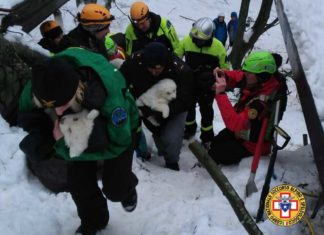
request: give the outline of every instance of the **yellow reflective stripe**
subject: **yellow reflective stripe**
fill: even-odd
[[[196,120],[195,119],[192,121],[187,121],[186,120],[185,125],[189,126],[187,125],[192,125],[196,124]]]
[[[213,125],[211,125],[207,127],[202,127],[201,125],[201,131],[209,131],[213,129]]]

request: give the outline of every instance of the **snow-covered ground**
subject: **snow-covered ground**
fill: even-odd
[[[165,169],[163,159],[154,155],[150,162],[144,162],[134,159],[133,169],[140,181],[138,187],[139,200],[137,209],[132,213],[125,213],[120,204],[109,202],[110,222],[106,229],[99,233],[103,235],[178,235],[247,234],[236,217],[230,205],[204,168],[194,167],[196,160],[184,142],[180,162],[181,172],[176,172]],[[18,144],[25,134],[20,128],[10,127],[0,116],[0,198],[0,234],[9,235],[40,235],[44,234],[55,235],[64,235],[73,234],[80,222],[73,201],[68,193],[53,194],[43,187],[35,177],[27,170],[24,155],[19,149]],[[291,136],[292,140],[285,151],[279,152],[275,170],[276,180],[272,180],[271,187],[285,182],[302,187],[304,192],[319,194],[320,188],[310,146],[302,147],[302,135],[307,132],[293,81],[289,81],[289,86],[292,93],[289,97],[288,107],[281,125]],[[324,62],[321,58],[323,47],[320,42],[324,35],[323,25],[321,17],[324,7],[320,0],[314,0],[309,6],[301,0],[286,0],[287,11],[293,27],[302,61],[321,115],[324,116],[324,106],[321,101],[322,93],[322,82],[319,73]],[[219,12],[225,12],[227,22],[231,11],[239,11],[240,1],[202,0],[166,0],[162,1],[146,0],[151,10],[171,20],[181,38],[189,33],[192,22],[179,16],[195,19],[203,16],[216,17]],[[221,168],[244,201],[249,212],[254,216],[257,210],[260,191],[248,198],[244,198],[244,190],[249,174],[252,157],[241,161],[238,165]],[[265,49],[280,53],[287,58],[280,27],[276,26],[264,34],[256,44],[256,48]],[[278,227],[267,220],[259,225],[264,234],[309,234],[304,222],[287,228]],[[66,33],[76,25],[67,9],[75,15],[77,11],[74,1],[72,0],[62,7]],[[15,34],[7,35],[10,40],[20,40],[34,48],[41,50],[36,44],[40,38],[39,30],[37,29],[22,38]],[[114,5],[111,12],[118,18],[112,25],[112,32],[124,31],[129,21]],[[263,157],[260,162],[255,181],[260,190],[262,187],[268,163],[268,157]],[[313,223],[317,234],[324,234],[324,209],[322,208]],[[215,114],[214,129],[216,133],[224,127],[216,105]],[[252,2],[249,15],[256,18],[261,0]],[[127,14],[132,1],[118,0],[117,5]],[[306,196],[308,207],[307,214],[311,213],[316,200]],[[276,17],[275,7],[271,13],[271,19]],[[3,7],[8,1],[0,0],[0,6]],[[148,134],[149,144],[153,146],[153,141]],[[157,155],[154,146],[151,151]]]

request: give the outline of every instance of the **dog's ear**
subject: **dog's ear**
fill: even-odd
[[[99,111],[95,109],[93,109],[88,113],[89,114],[85,117],[90,120],[94,120],[98,115],[99,117]]]

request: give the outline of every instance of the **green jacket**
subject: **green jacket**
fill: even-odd
[[[163,43],[167,47],[172,51],[173,51],[177,48],[179,41],[178,37],[174,28],[170,21],[165,18],[161,18],[160,16],[150,12],[150,16],[149,16],[151,20],[150,24],[150,29],[144,33],[139,31],[133,24],[129,24],[127,28],[125,33],[126,43],[126,52],[127,56],[131,56],[134,52],[142,49],[151,42],[155,41]]]
[[[176,55],[181,58],[185,55],[185,61],[194,71],[198,69],[202,66],[208,66],[212,69],[219,67],[224,69],[228,69],[229,67],[227,60],[226,50],[220,41],[214,38],[210,46],[206,46],[201,48],[197,47],[195,43],[193,43],[191,38],[188,34],[178,45],[178,46],[175,50]]]
[[[125,80],[121,73],[110,64],[102,55],[79,48],[69,48],[60,53],[56,54],[55,57],[62,57],[67,59],[72,64],[77,67],[91,67],[100,77],[107,91],[107,97],[104,104],[99,112],[108,119],[107,124],[107,131],[110,143],[105,151],[93,153],[83,153],[79,156],[75,158],[70,158],[69,154],[69,150],[66,146],[63,138],[59,139],[55,144],[54,147],[58,155],[67,160],[73,160],[77,161],[84,160],[96,160],[116,158],[128,148],[132,143],[132,132],[136,131],[138,124],[138,111],[134,99],[127,89]],[[21,97],[20,98],[20,111],[27,111],[35,108],[32,101],[31,82],[25,88]]]

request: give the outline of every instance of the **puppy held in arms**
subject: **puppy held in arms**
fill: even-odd
[[[169,102],[176,98],[176,91],[177,87],[175,82],[171,79],[166,78],[166,79],[161,80],[149,89],[139,97],[136,101],[137,106],[140,107],[146,106],[150,108],[155,111],[161,112],[163,118],[167,118],[169,115],[170,110],[169,109]],[[147,118],[153,125],[158,126],[160,125],[155,119],[153,116],[151,116]]]
[[[88,141],[93,129],[94,125],[94,120],[99,114],[98,110],[93,109],[89,112],[88,110],[84,110],[78,113],[64,115],[60,120],[60,123],[59,123],[62,134],[63,132],[65,144],[69,147],[69,154],[71,158],[79,156],[83,151],[87,149],[88,145]]]

